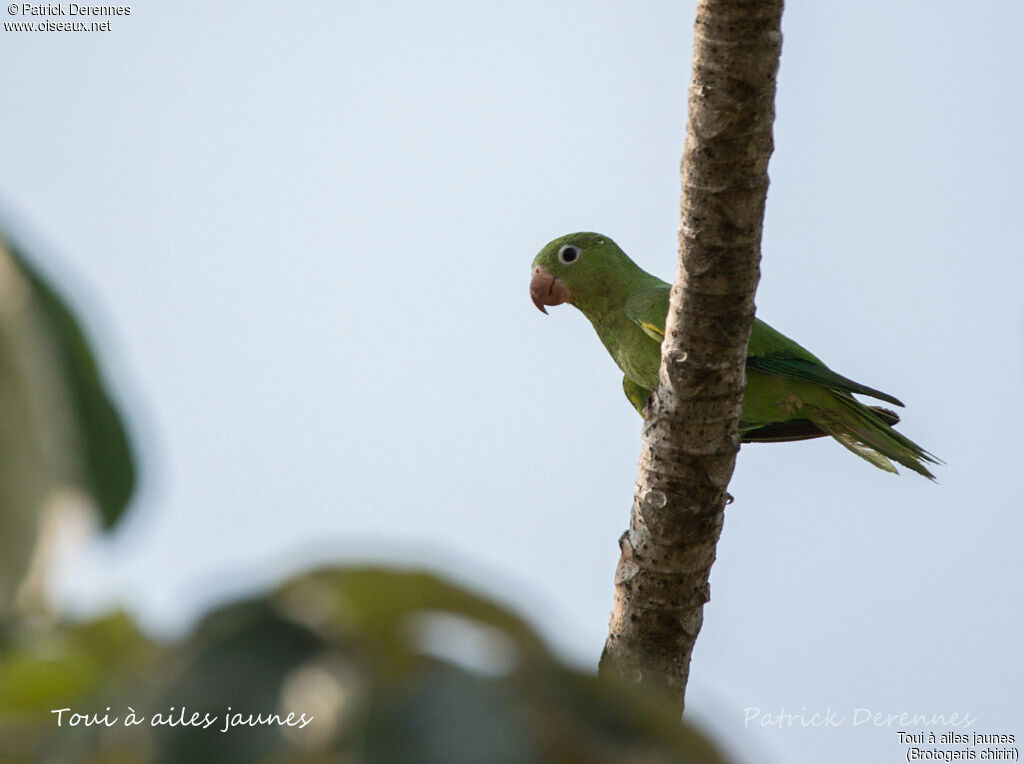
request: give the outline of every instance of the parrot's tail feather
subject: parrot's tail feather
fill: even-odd
[[[747,443],[772,443],[804,440],[827,436],[834,434],[824,430],[812,421],[808,419],[795,419],[782,422],[773,423],[752,429],[744,429],[741,421],[741,441]],[[869,407],[886,425],[893,426],[901,420],[896,413],[883,407],[871,406]]]
[[[930,479],[935,480],[925,463],[941,464],[941,461],[908,438],[890,427],[888,420],[895,416],[892,412],[870,408],[846,394],[836,393],[835,398],[841,404],[839,409],[816,420],[816,424],[831,435],[845,447],[881,469],[895,473],[894,461]]]
[[[858,442],[855,438],[846,432],[838,431],[832,433],[834,438],[845,447],[854,453],[883,470],[891,473],[898,474],[898,470],[894,466],[888,458],[870,446]]]

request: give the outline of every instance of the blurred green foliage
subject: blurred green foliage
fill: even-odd
[[[372,568],[333,568],[302,575],[263,597],[226,605],[206,617],[181,643],[158,645],[143,637],[126,616],[116,614],[91,623],[41,627],[25,624],[8,630],[0,644],[0,759],[34,761],[289,762],[293,761],[412,762],[459,764],[558,762],[595,763],[724,762],[712,744],[674,715],[671,704],[661,705],[631,685],[614,684],[562,665],[524,621],[494,603],[425,572]],[[104,717],[114,723],[88,726],[73,714]],[[191,721],[190,725],[153,724],[154,720]],[[130,710],[142,723],[125,726]]]

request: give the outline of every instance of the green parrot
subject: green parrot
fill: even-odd
[[[891,427],[900,419],[889,409],[865,406],[851,395],[856,392],[903,407],[900,400],[835,373],[810,352],[755,317],[748,346],[746,385],[739,427],[742,442],[782,442],[830,435],[851,451],[883,470],[895,473],[894,461],[930,479],[935,479],[925,465],[942,462]],[[533,260],[530,295],[539,309],[568,302],[584,313],[623,374],[624,393],[641,415],[651,391],[658,385],[662,343],[669,304],[670,285],[640,269],[609,237],[595,233],[573,233],[549,242]]]

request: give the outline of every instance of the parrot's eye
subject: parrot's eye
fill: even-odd
[[[569,265],[579,259],[581,252],[576,246],[566,244],[561,247],[558,253],[558,258],[560,262],[566,265]]]

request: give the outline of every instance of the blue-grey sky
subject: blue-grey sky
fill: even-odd
[[[679,183],[694,4],[530,1],[522,4],[347,2],[304,4],[138,3],[105,33],[0,33],[0,76],[9,110],[0,125],[2,213],[85,314],[138,439],[146,477],[130,518],[110,540],[92,543],[59,572],[61,599],[77,613],[122,603],[154,631],[173,634],[214,603],[325,559],[424,562],[522,609],[572,661],[594,666],[606,632],[618,538],[628,521],[641,423],[621,393],[619,374],[582,316],[567,306],[538,314],[527,296],[530,261],[545,241],[573,230],[608,233],[645,268],[668,279],[674,272]],[[845,374],[906,400],[902,430],[946,461],[936,486],[913,474],[885,475],[830,441],[742,448],[692,672],[689,705],[744,762],[905,761],[899,721],[855,723],[869,713],[976,716],[971,732],[1024,734],[1021,471],[1024,373],[1024,267],[1019,252],[1024,7],[1012,2],[792,2],[787,4],[758,313]],[[762,727],[749,713],[833,713],[834,727]],[[908,731],[948,731],[940,722]]]

